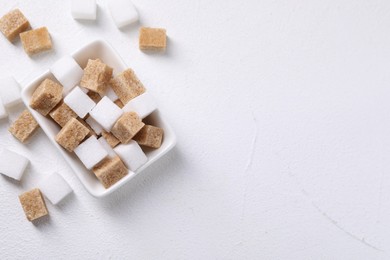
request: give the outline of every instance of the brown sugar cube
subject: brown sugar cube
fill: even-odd
[[[98,135],[95,132],[86,121],[80,118],[77,118],[77,120],[81,123],[87,128],[88,128],[89,131],[86,137],[87,138],[93,135],[96,136]],[[87,119],[89,116],[86,117],[86,118]]]
[[[59,84],[50,79],[45,79],[37,88],[34,92],[31,98],[30,103],[30,107],[34,109],[40,113],[45,116],[62,100],[62,95],[63,87]]]
[[[161,128],[150,125],[145,125],[134,137],[133,139],[139,143],[141,145],[157,149],[161,146],[163,135],[163,129]]]
[[[20,115],[16,121],[9,127],[8,131],[22,143],[26,143],[33,134],[39,129],[39,125],[30,112],[26,109]]]
[[[88,91],[87,95],[96,103],[97,103],[103,98],[97,93],[92,91]]]
[[[32,30],[21,33],[20,36],[24,50],[29,56],[45,51],[52,49],[52,44],[50,35],[47,28],[45,27],[44,27]]]
[[[143,85],[137,77],[132,69],[126,69],[126,70],[119,74],[110,81],[111,86],[114,91],[122,102],[123,104],[127,104],[130,100],[142,94],[146,91],[145,87]]]
[[[161,28],[154,28],[142,27],[140,28],[139,37],[139,48],[142,50],[154,50],[165,51],[167,42],[166,37],[166,30]]]
[[[112,76],[113,69],[98,59],[94,60],[89,59],[80,83],[80,86],[92,91],[102,94],[105,92],[107,85],[110,80]]]
[[[142,121],[140,117],[134,112],[127,112],[122,115],[117,121],[111,130],[112,134],[117,138],[123,143],[125,144],[129,142],[143,127],[145,125]]]
[[[65,125],[57,135],[56,138],[57,143],[58,143],[69,152],[73,152],[73,151],[81,142],[88,134],[91,131],[75,118],[71,118],[69,122]]]
[[[72,118],[77,118],[77,114],[67,105],[63,102],[60,103],[60,104],[49,113],[50,117],[58,124],[62,127],[64,127],[68,121]]]
[[[20,195],[19,196],[19,200],[21,204],[26,216],[29,221],[33,221],[44,216],[48,215],[48,210],[47,210],[45,202],[41,193],[39,189],[35,188],[27,192],[25,192]]]
[[[1,18],[0,19],[0,30],[8,40],[12,42],[20,33],[25,31],[30,28],[30,25],[28,20],[27,19],[19,9],[15,9],[6,14]]]
[[[119,108],[123,108],[124,106],[124,105],[120,99],[118,99],[115,101],[114,102]]]
[[[121,179],[127,175],[128,171],[124,164],[118,156],[111,158],[107,157],[92,169],[94,173],[96,176],[106,189],[110,187],[116,183]]]
[[[102,133],[102,135],[110,146],[113,148],[119,144],[120,142],[112,133],[108,132],[107,132],[103,130]]]

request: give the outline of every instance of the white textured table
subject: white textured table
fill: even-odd
[[[0,1],[0,14],[13,7],[20,7],[35,27],[48,26],[54,41],[55,51],[30,59],[22,50],[20,42],[13,46],[0,36],[0,78],[12,74],[24,85],[47,68],[57,59],[95,38],[102,38],[111,43],[156,97],[163,112],[177,133],[178,145],[171,153],[112,196],[98,200],[89,195],[41,131],[27,147],[20,144],[7,133],[8,121],[0,122],[0,145],[20,152],[28,157],[32,163],[20,185],[0,176],[0,258],[63,259],[366,259],[390,258],[390,96],[390,3],[385,1],[221,1],[149,1],[133,0],[140,13],[142,25],[166,27],[169,37],[169,49],[165,55],[151,55],[140,52],[137,45],[138,25],[118,32],[106,11],[106,1],[99,1],[98,22],[79,23],[70,16],[70,1]],[[32,187],[51,171],[58,171],[67,179],[75,192],[58,208],[48,203],[50,219],[35,226],[26,221],[17,198],[18,194]]]

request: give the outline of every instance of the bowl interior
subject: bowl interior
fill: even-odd
[[[44,79],[48,78],[57,81],[53,75],[48,70],[40,76],[35,79],[22,90],[22,98],[25,104],[50,140],[58,149],[85,187],[93,196],[100,197],[107,195],[117,189],[136,175],[141,172],[176,145],[176,138],[170,126],[163,118],[158,109],[148,116],[144,121],[149,124],[155,125],[164,129],[164,135],[161,147],[158,149],[150,149],[142,147],[149,161],[134,172],[129,171],[129,174],[114,185],[107,189],[104,188],[91,171],[87,170],[74,153],[70,153],[65,150],[55,141],[55,137],[61,129],[49,116],[45,117],[29,107],[30,98],[35,90]],[[122,71],[128,67],[110,46],[104,41],[98,40],[88,44],[72,54],[72,56],[83,69],[86,66],[88,59],[94,59],[98,58],[115,69],[114,70],[114,75]]]

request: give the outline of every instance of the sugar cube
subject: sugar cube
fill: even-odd
[[[124,112],[128,112],[132,111],[137,113],[139,117],[143,119],[144,118],[149,115],[155,110],[156,110],[157,106],[156,102],[152,95],[147,92],[146,92],[129,101],[122,109]]]
[[[8,131],[16,138],[21,142],[24,143],[28,142],[29,140],[39,128],[39,125],[32,115],[29,111],[29,110],[25,109],[19,116],[15,121],[9,128]]]
[[[163,129],[161,128],[149,125],[145,125],[137,134],[133,139],[138,142],[138,144],[152,148],[156,149],[160,147],[162,142],[163,134]]]
[[[116,155],[116,154],[111,146],[106,140],[104,137],[100,137],[99,139],[98,137],[98,140],[102,146],[107,152],[109,157],[115,157]]]
[[[121,142],[110,132],[107,132],[103,130],[102,133],[102,135],[110,146],[113,148]]]
[[[118,119],[123,113],[123,111],[117,106],[108,98],[106,96],[102,98],[102,99],[92,110],[89,115],[97,121],[106,131],[110,131],[113,126]]]
[[[3,119],[8,117],[8,113],[5,107],[1,98],[0,99],[0,119]]]
[[[96,18],[96,11],[97,9],[96,0],[72,0],[71,12],[74,19],[85,20],[95,20]]]
[[[165,51],[167,42],[166,37],[166,30],[161,28],[154,28],[142,27],[140,28],[139,37],[139,48],[142,50],[156,50]]]
[[[63,87],[59,84],[50,79],[45,79],[37,88],[34,92],[31,98],[30,103],[30,107],[34,109],[40,113],[45,116],[62,100],[62,92]]]
[[[108,156],[107,152],[100,143],[95,136],[92,136],[78,146],[74,151],[79,158],[85,166],[86,168],[90,170],[94,166],[104,159],[104,158]]]
[[[106,158],[94,167],[93,170],[94,173],[98,179],[103,185],[106,189],[110,187],[116,183],[128,174],[128,170],[124,164],[118,156],[116,156],[112,158]]]
[[[41,191],[46,198],[54,205],[58,204],[59,203],[67,196],[72,193],[73,190],[60,174],[54,172],[47,177],[42,181],[38,185]]]
[[[114,91],[110,86],[108,86],[105,93],[103,94],[106,96],[112,101],[114,102],[114,101],[118,100],[118,97]]]
[[[121,28],[125,26],[133,23],[137,21],[138,19],[138,13],[134,6],[130,0],[111,0],[107,2],[108,8],[115,23],[118,28]]]
[[[52,44],[50,35],[47,28],[45,27],[27,31],[20,34],[20,36],[24,50],[29,56],[45,51],[52,49]]]
[[[104,63],[98,59],[93,60],[89,59],[80,83],[80,86],[98,93],[103,94],[106,90],[108,84],[112,76],[113,70],[112,68]]]
[[[49,113],[50,117],[57,123],[62,127],[64,127],[67,122],[72,118],[77,118],[77,115],[69,106],[62,102],[59,102],[61,103]]]
[[[19,83],[13,78],[15,77],[9,76],[11,77],[7,77],[0,80],[0,98],[1,98],[3,102],[5,107],[10,107],[17,104],[21,102],[21,98],[20,89]]]
[[[145,87],[143,85],[137,77],[132,69],[126,69],[126,70],[119,74],[114,77],[110,82],[112,88],[122,102],[123,104],[127,104],[130,100],[140,95],[146,91]]]
[[[81,78],[83,75],[83,71],[82,69],[76,61],[70,56],[65,56],[52,65],[50,69],[51,72],[55,77],[62,85],[63,87],[63,91],[65,95],[74,87],[80,82]]]
[[[64,99],[64,103],[66,103],[80,118],[84,118],[93,108],[96,105],[94,101],[78,87],[75,87]]]
[[[89,133],[89,129],[76,119],[72,117],[69,121],[61,130],[56,136],[55,141],[68,151],[71,152],[75,149],[88,134]]]
[[[42,217],[48,215],[48,213],[45,202],[39,189],[36,188],[24,193],[20,195],[19,194],[19,199],[26,216],[26,217],[29,221],[33,221]]]
[[[85,121],[93,130],[97,135],[100,135],[101,134],[103,129],[101,125],[94,120],[90,115]]]
[[[138,116],[135,112],[125,112],[117,121],[113,127],[111,131],[113,135],[121,141],[121,143],[128,143],[142,128],[145,125]]]
[[[93,91],[89,91],[87,90],[86,94],[96,103],[97,103],[103,98],[100,96],[101,95]],[[85,88],[81,88],[82,90],[86,90]]]
[[[120,99],[115,100],[114,102],[119,108],[123,108],[124,106],[124,105]]]
[[[128,144],[121,144],[114,148],[114,150],[119,156],[122,160],[126,166],[126,167],[132,171],[135,171],[140,167],[147,162],[148,159],[140,147],[135,141],[131,140]]]
[[[0,152],[0,173],[4,175],[19,181],[22,177],[25,170],[29,162],[29,160],[25,157],[19,154],[4,148]]]
[[[1,18],[0,19],[0,30],[8,40],[12,42],[20,33],[25,31],[30,28],[30,25],[28,20],[27,19],[19,9],[16,9],[11,11],[6,14]]]
[[[76,119],[85,126],[89,131],[86,137],[87,138],[88,138],[93,135],[96,136],[96,134],[94,130],[92,128],[84,119],[78,118]],[[86,117],[89,118],[89,116]]]

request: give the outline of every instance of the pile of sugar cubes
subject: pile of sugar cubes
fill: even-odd
[[[92,171],[105,188],[109,188],[131,172],[135,171],[147,162],[148,158],[143,149],[157,149],[161,146],[163,138],[163,128],[146,124],[142,121],[156,109],[156,102],[137,77],[132,69],[127,69],[113,77],[113,69],[102,61],[98,59],[89,59],[84,70],[71,56],[66,56],[54,64],[51,68],[52,78],[47,78],[40,83],[33,93],[30,102],[30,107],[39,112],[42,116],[49,117],[57,123],[60,129],[55,138],[56,142],[69,153],[75,153],[86,168]]]
[[[26,53],[30,56],[52,49],[52,43],[50,35],[47,28],[43,27],[36,29],[32,29],[28,20],[24,15],[18,8],[9,12],[0,18],[0,30],[5,37],[11,42],[14,42],[19,35],[24,49]]]

